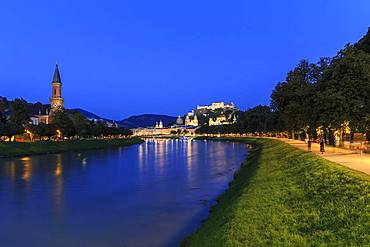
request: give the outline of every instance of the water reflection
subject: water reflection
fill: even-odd
[[[241,144],[184,140],[169,140],[151,139],[140,145],[114,149],[75,153],[69,153],[0,160],[0,246],[175,246],[177,241],[195,229],[202,218],[206,216],[209,205],[225,188],[232,177],[234,171],[240,164],[246,152],[245,146]]]
[[[55,213],[59,213],[62,208],[63,200],[63,178],[62,173],[63,169],[62,160],[62,154],[57,154],[55,158],[56,158],[55,163],[55,173],[54,171],[55,177],[55,183],[54,187],[53,200]]]
[[[186,152],[187,162],[187,166],[188,170],[190,170],[192,165],[192,154],[193,156],[192,150],[193,142],[190,140],[186,141],[187,145],[186,146]]]
[[[27,182],[29,182],[31,180],[32,176],[32,159],[28,157],[24,157],[20,159],[22,161],[23,165],[23,169],[21,178]]]

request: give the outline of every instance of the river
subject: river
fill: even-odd
[[[75,152],[6,159],[0,159],[0,246],[90,246],[120,246],[176,246],[180,240],[193,232],[207,216],[210,207],[221,193],[225,191],[235,172],[247,155],[247,149],[244,144],[227,142],[177,140],[147,140],[143,144],[126,147],[80,152]]]

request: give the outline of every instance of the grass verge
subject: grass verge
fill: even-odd
[[[82,140],[60,141],[44,141],[28,143],[10,142],[0,142],[0,157],[12,157],[32,155],[40,154],[57,153],[71,151],[80,151],[94,149],[99,149],[113,147],[121,146],[125,146],[142,143],[143,141],[138,138],[131,138],[127,139],[120,139],[98,140]]]
[[[370,246],[370,176],[346,168],[323,159],[318,156],[293,147],[280,141],[267,139],[224,139],[252,144],[254,148],[236,175],[228,190],[218,198],[218,202],[211,210],[210,216],[195,233],[184,240],[180,245],[184,246],[316,246],[320,245],[331,246]]]

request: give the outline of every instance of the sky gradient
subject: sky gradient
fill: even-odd
[[[355,42],[365,34],[370,24],[370,0],[252,1],[207,1],[124,1],[70,1],[18,1],[3,1],[0,7],[0,95],[13,99],[20,96],[29,101],[47,103],[51,93],[51,83],[55,62],[59,64],[63,85],[63,93],[66,108],[83,108],[104,117],[120,120],[128,116],[149,113],[176,115],[183,114],[198,105],[219,101],[233,102],[243,110],[259,104],[268,104],[271,92],[277,82],[282,81],[287,73],[302,59],[308,59],[313,62],[324,56],[332,56],[347,43]]]

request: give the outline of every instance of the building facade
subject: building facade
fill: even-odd
[[[164,128],[162,120],[158,121],[160,122],[156,122],[155,127],[156,129],[160,129]]]
[[[234,114],[232,119],[227,119],[226,116],[222,115],[218,117],[214,118],[209,118],[208,126],[224,125],[233,124],[237,122],[236,115],[237,114]]]
[[[183,125],[183,120],[180,115],[179,115],[176,121],[176,125]]]
[[[194,117],[191,119],[189,115],[186,115],[185,122],[185,126],[192,126],[197,127],[199,124],[198,120],[197,115],[194,114]]]

